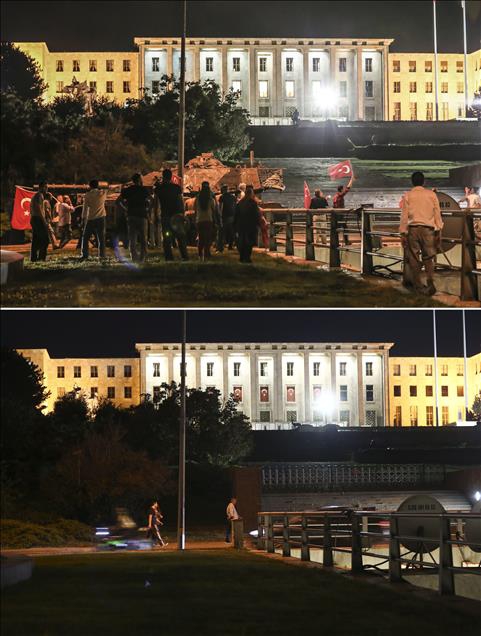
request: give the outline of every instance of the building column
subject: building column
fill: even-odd
[[[222,45],[221,50],[221,65],[222,63],[221,72],[221,90],[223,94],[227,93],[229,89],[228,84],[228,68],[227,47]]]
[[[304,47],[303,50],[303,106],[301,116],[305,118],[312,116],[312,111],[311,94],[309,82],[309,51],[308,47]]]
[[[249,111],[252,117],[258,117],[257,106],[257,101],[256,97],[257,93],[257,85],[256,76],[257,72],[256,59],[256,55],[255,48],[251,46],[248,51],[249,59]]]
[[[384,352],[382,357],[383,369],[383,406],[384,422],[384,426],[388,426],[391,424],[390,419],[390,393],[389,370],[389,351]]]
[[[174,352],[173,350],[169,350],[167,356],[168,354],[168,382],[169,384],[173,382],[174,380],[174,369],[173,365],[174,361]]]
[[[312,422],[311,392],[310,391],[310,372],[309,357],[309,353],[305,351],[304,354],[304,421],[308,422]]]
[[[358,120],[364,120],[364,87],[363,78],[362,55],[362,48],[357,46],[356,51],[356,61],[357,83],[357,116]]]
[[[194,360],[195,358],[195,378],[196,388],[200,388],[201,386],[201,359],[200,352],[196,350]]]
[[[229,376],[229,360],[227,351],[223,351],[222,354],[223,376],[223,398],[225,402],[228,398],[229,394],[229,384],[228,380]]]
[[[283,422],[284,420],[283,408],[282,381],[282,351],[276,351],[274,355],[274,374],[273,391],[274,421]]]
[[[383,86],[382,95],[383,115],[383,119],[388,122],[389,118],[389,62],[388,47],[386,46],[381,50],[382,60],[382,78]]]
[[[166,51],[167,63],[167,75],[170,77],[173,73],[173,63],[174,47],[168,47]]]
[[[363,378],[362,352],[357,352],[357,382],[358,414],[358,425],[361,426],[365,425],[364,393]]]
[[[199,83],[200,79],[200,47],[196,45],[193,49],[193,62],[194,66],[193,73],[194,81]]]
[[[336,355],[334,351],[331,351],[329,355],[330,359],[330,389],[333,400],[336,405],[338,402],[337,386],[336,377]],[[336,414],[332,413],[332,418],[334,421],[338,421],[338,407],[336,407]]]
[[[139,367],[140,375],[140,380],[139,384],[140,390],[140,394],[141,396],[146,394],[146,354],[144,350],[140,350],[140,355]]]
[[[138,70],[138,96],[140,99],[144,97],[146,93],[141,89],[145,89],[145,46],[140,44],[139,57],[140,55]]]
[[[272,92],[272,110],[271,117],[284,117],[283,106],[284,96],[282,82],[282,52],[278,49],[272,49],[273,89]]]
[[[257,362],[257,354],[251,351],[249,356],[250,366],[250,412],[249,416],[251,420],[256,420],[259,418],[252,416],[256,415],[257,411],[256,407],[257,403],[257,399],[256,386],[258,381],[257,377],[258,373]]]
[[[330,67],[329,65],[329,80],[330,88],[334,90],[335,90],[335,73],[336,57],[335,53],[336,51],[335,47],[331,46],[329,48]]]

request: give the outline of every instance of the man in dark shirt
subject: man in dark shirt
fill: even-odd
[[[321,190],[317,189],[314,194],[314,196],[311,200],[310,209],[316,210],[325,208],[329,207],[328,201],[324,196]],[[313,220],[316,237],[318,242],[325,244],[326,242],[326,237],[324,232],[319,228],[318,223],[324,218],[320,215],[313,215]]]
[[[162,173],[162,182],[156,184],[154,189],[159,202],[161,218],[163,243],[164,255],[166,260],[170,261],[174,260],[172,249],[172,239],[175,238],[183,260],[188,260],[186,241],[186,228],[184,214],[184,206],[181,187],[176,184],[172,183],[172,171],[169,169],[164,169]]]
[[[121,203],[126,206],[129,242],[131,257],[134,262],[144,262],[147,254],[147,234],[148,218],[150,203],[150,195],[148,189],[142,185],[142,176],[137,172],[132,178],[133,185],[123,190],[121,194]],[[137,251],[137,240],[140,240],[140,258]]]
[[[232,194],[228,192],[228,188],[225,184],[221,186],[221,195],[219,198],[219,213],[220,219],[218,233],[217,250],[223,253],[224,245],[227,244],[229,250],[233,250],[234,236],[234,218],[236,206],[236,197]]]
[[[245,263],[252,263],[251,256],[253,247],[257,244],[258,234],[258,230],[260,222],[260,211],[256,200],[253,186],[248,185],[246,189],[245,196],[236,206],[234,225],[237,236],[237,246],[240,256],[240,262]]]

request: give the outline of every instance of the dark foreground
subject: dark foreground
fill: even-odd
[[[200,551],[123,554],[101,554],[60,557],[55,556],[36,559],[33,579],[3,590],[2,635],[11,635],[138,635],[244,635],[319,634],[359,636],[415,636],[478,636],[481,623],[460,604],[429,595],[423,597],[382,587],[311,568],[292,566],[250,553],[231,550],[205,550]]]
[[[253,264],[239,264],[237,252],[216,254],[206,263],[200,263],[193,249],[190,253],[191,261],[184,263],[178,261],[166,263],[159,250],[152,252],[144,266],[133,266],[129,259],[119,262],[112,255],[101,263],[97,258],[83,264],[71,251],[62,251],[48,256],[47,262],[31,264],[26,257],[24,274],[20,280],[2,288],[2,306],[7,307],[238,307],[425,307],[440,306],[436,300],[428,297],[407,293],[381,282],[368,282],[356,276],[336,271],[323,271],[315,267],[289,263],[282,259],[275,259],[263,253],[253,254]]]

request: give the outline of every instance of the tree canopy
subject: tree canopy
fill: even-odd
[[[16,94],[19,98],[29,101],[35,101],[40,99],[47,87],[41,76],[41,71],[36,61],[10,42],[2,42],[0,45],[0,64],[1,68],[0,81],[0,88],[2,93],[12,92]]]

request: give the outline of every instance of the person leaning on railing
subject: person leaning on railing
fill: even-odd
[[[433,191],[423,187],[424,181],[424,174],[418,171],[413,173],[411,179],[413,188],[402,197],[400,204],[402,210],[399,231],[401,235],[401,242],[405,252],[405,257],[411,271],[412,280],[410,280],[404,266],[403,283],[406,287],[413,286],[417,292],[432,296],[436,291],[434,280],[435,259],[441,239],[440,233],[443,225],[438,198]],[[427,286],[422,285],[421,274],[422,264],[426,272]],[[421,253],[422,261],[418,260]]]

